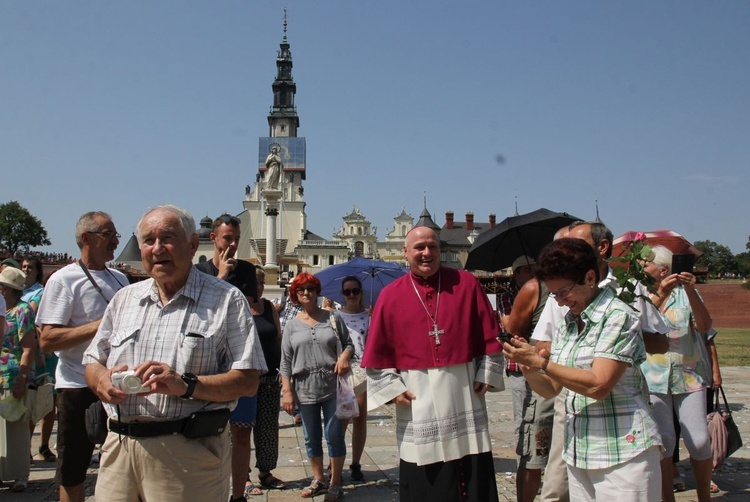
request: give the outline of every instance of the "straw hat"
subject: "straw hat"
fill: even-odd
[[[0,284],[4,285],[16,290],[23,291],[25,287],[26,274],[22,271],[18,269],[10,267],[6,267],[0,274]]]

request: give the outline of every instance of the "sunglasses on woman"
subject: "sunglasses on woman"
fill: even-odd
[[[344,289],[343,292],[344,296],[350,296],[354,295],[355,296],[360,294],[362,289],[358,288],[352,288],[350,289]]]

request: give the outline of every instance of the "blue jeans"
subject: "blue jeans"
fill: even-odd
[[[341,422],[335,415],[336,407],[336,397],[325,401],[313,404],[303,404],[299,406],[305,440],[306,452],[309,458],[319,457],[323,455],[321,431],[324,427],[325,436],[328,446],[328,454],[330,458],[346,456],[345,437]],[[324,418],[321,422],[321,410]]]

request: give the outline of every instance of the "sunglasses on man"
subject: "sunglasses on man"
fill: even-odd
[[[237,217],[226,214],[224,214],[219,217],[224,223],[228,224],[239,225],[241,224],[241,220]]]

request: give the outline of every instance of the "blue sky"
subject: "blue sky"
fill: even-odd
[[[627,230],[674,229],[692,240],[711,239],[742,253],[750,233],[746,207],[750,158],[750,3],[682,1],[457,2],[247,1],[75,1],[51,2],[6,0],[0,3],[0,164],[3,174],[0,201],[17,200],[43,221],[54,245],[45,249],[77,253],[73,237],[74,221],[86,210],[110,211],[122,235],[129,236],[144,209],[166,201],[187,207],[196,218],[241,212],[245,186],[256,178],[258,137],[265,136],[284,6],[288,11],[301,136],[307,137],[307,179],[305,187],[309,229],[329,239],[355,203],[384,237],[402,207],[418,218],[426,191],[427,206],[440,226],[448,209],[461,221],[468,210],[481,222],[494,212],[498,221],[513,214],[516,202],[521,213],[544,207],[592,220],[598,198],[601,217],[617,235]]]

